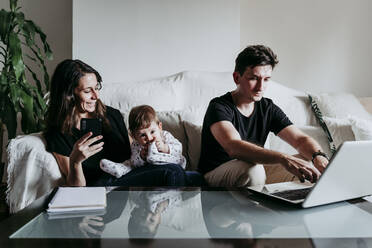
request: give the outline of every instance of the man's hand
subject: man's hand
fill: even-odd
[[[305,182],[305,179],[313,183],[315,183],[319,178],[321,174],[310,162],[295,157],[290,155],[285,155],[282,162],[281,163],[285,168],[287,170],[294,175],[298,177],[301,182]]]
[[[322,173],[323,173],[329,162],[328,159],[322,156],[316,156],[313,161],[314,166]]]
[[[155,144],[159,152],[165,153],[169,153],[170,152],[169,150],[169,146],[163,142],[164,141],[160,138],[155,140]]]

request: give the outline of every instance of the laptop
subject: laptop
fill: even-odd
[[[248,187],[249,190],[291,203],[299,205],[303,208],[307,208],[347,200],[366,196],[372,194],[372,141],[346,141],[339,147],[330,161],[327,167],[316,184],[295,182],[290,182],[253,186]]]

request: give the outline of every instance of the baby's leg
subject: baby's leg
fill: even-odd
[[[106,159],[102,159],[100,162],[100,168],[104,171],[116,177],[117,178],[119,178],[124,175],[130,172],[132,168],[124,163],[117,163]]]

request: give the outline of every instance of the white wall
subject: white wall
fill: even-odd
[[[105,83],[115,82],[136,81],[173,74],[184,70],[229,71],[233,69],[233,61],[240,48],[240,31],[239,0],[135,0],[112,0],[108,1],[96,0],[73,0],[73,57],[81,59],[97,69],[101,73]]]
[[[359,96],[372,96],[371,80],[372,76],[371,60],[372,54],[372,34],[371,30],[372,18],[371,12],[372,8],[372,0],[315,0],[311,1],[305,0],[241,0],[241,48],[249,44],[261,43],[270,46],[278,55],[280,62],[273,75],[273,79],[298,89],[316,92],[347,91]]]

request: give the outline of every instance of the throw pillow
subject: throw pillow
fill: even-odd
[[[354,133],[356,141],[357,140],[372,140],[372,121],[361,119],[356,117],[350,116],[349,119],[353,133]]]
[[[311,108],[317,121],[323,130],[323,131],[327,138],[330,150],[332,154],[336,151],[336,147],[333,140],[332,136],[327,126],[327,125],[323,119],[323,115],[321,111],[318,106],[317,102],[315,101],[311,95],[308,95],[309,100]]]
[[[310,95],[316,104],[323,115],[324,116],[335,118],[347,118],[351,114],[359,118],[372,120],[372,116],[368,113],[358,99],[354,95],[345,93],[324,93],[320,94],[310,94]]]
[[[344,141],[354,141],[355,137],[351,127],[351,124],[348,118],[340,119],[328,117],[323,117],[323,119],[327,126],[333,139],[334,143],[337,149]]]
[[[186,132],[187,142],[187,149],[189,161],[188,160],[187,170],[196,170],[198,165],[200,156],[201,148],[201,136],[202,126],[196,125],[187,121],[183,121],[183,124]]]

